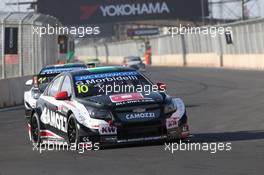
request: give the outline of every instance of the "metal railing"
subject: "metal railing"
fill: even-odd
[[[58,39],[57,35],[44,35],[41,37],[34,31],[34,27],[47,26],[48,24],[54,26],[61,23],[55,18],[47,15],[45,15],[34,13],[12,12],[14,13],[0,13],[0,79],[3,78],[17,77],[20,76],[32,75],[38,72],[43,66],[55,63],[59,57],[58,50]],[[17,29],[17,33],[12,32],[15,29]],[[7,43],[11,44],[12,46],[7,45]]]

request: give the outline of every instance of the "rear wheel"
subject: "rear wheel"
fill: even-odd
[[[40,131],[40,125],[39,118],[37,113],[35,113],[32,115],[31,122],[31,132],[32,140],[33,144],[37,144],[39,146],[41,142]]]

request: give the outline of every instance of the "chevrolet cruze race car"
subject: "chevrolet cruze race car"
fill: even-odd
[[[156,90],[147,91],[134,88],[137,87],[154,86],[154,84],[144,75],[134,69],[122,67],[101,67],[63,73],[54,78],[40,97],[37,102],[37,107],[32,111],[31,116],[28,122],[31,139],[36,145],[46,140],[53,140],[71,143],[88,143],[112,144],[128,142],[133,142],[164,139],[183,139],[188,137],[189,133],[186,110],[183,101],[179,98],[172,98],[165,93],[165,85],[161,83],[158,84]],[[109,91],[109,89],[118,86],[129,86],[131,91],[116,90]]]
[[[75,70],[84,69],[88,68],[87,67],[85,64],[73,63],[69,64],[64,64],[45,66],[47,67],[42,68],[38,75],[34,76],[33,75],[33,79],[29,80],[25,83],[27,85],[25,86],[30,86],[30,88],[29,90],[24,92],[24,100],[25,112],[27,118],[29,114],[32,109],[36,107],[36,102],[39,97],[41,94],[43,92],[50,81],[59,74],[63,72],[67,72]]]

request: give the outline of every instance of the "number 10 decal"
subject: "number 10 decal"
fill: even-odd
[[[79,94],[82,93],[87,93],[89,89],[88,86],[89,85],[77,85],[77,89]]]

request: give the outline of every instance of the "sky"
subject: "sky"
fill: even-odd
[[[230,3],[223,6],[222,11],[221,10],[220,5],[214,5],[213,8],[213,16],[216,17],[220,17],[222,16],[226,18],[234,18],[241,14],[241,8],[239,5],[239,3]],[[257,16],[262,15],[260,16],[264,17],[264,0],[252,0],[252,2],[248,3],[248,9],[250,9],[252,17],[253,16]],[[7,6],[4,4],[10,2],[14,2],[21,1],[19,2],[28,1],[30,0],[0,0],[0,11],[16,11],[18,10],[17,6]],[[26,11],[28,7],[29,6],[20,6],[20,10],[22,11]],[[259,5],[259,7],[255,5],[254,4],[255,1],[257,1]],[[210,0],[214,2],[217,1],[221,1],[219,0]]]

